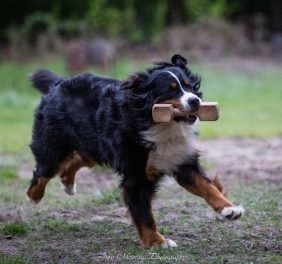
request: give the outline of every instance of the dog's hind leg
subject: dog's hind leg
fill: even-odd
[[[64,162],[63,163],[60,170],[60,176],[63,189],[66,193],[70,195],[74,195],[76,192],[76,188],[75,177],[76,173],[80,168],[85,167],[93,167],[96,163],[88,160],[87,160],[80,155],[77,151],[74,151],[70,157]]]
[[[43,197],[44,195],[46,186],[50,179],[55,176],[57,166],[50,166],[50,163],[47,168],[47,164],[43,164],[37,163],[37,165],[33,172],[33,178],[27,192],[27,197],[28,195],[29,200],[35,203],[39,203]]]
[[[242,206],[236,206],[224,196],[224,194],[222,191],[222,187],[219,183],[218,178],[216,182],[209,179],[205,176],[205,172],[204,172],[197,160],[194,164],[186,164],[181,166],[175,174],[175,177],[178,183],[190,192],[196,195],[204,198],[208,204],[212,206],[214,210],[221,214],[223,218],[226,218],[231,220],[235,220],[241,217],[244,211]]]
[[[35,203],[39,203],[43,197],[45,192],[45,188],[50,179],[54,177],[59,171],[64,160],[69,156],[71,152],[70,148],[68,144],[58,144],[58,142],[62,142],[62,140],[56,140],[55,139],[53,143],[50,138],[48,141],[43,139],[39,137],[35,139],[31,145],[32,150],[36,160],[36,166],[33,173],[33,178],[29,187],[27,193],[28,198]],[[35,135],[38,136],[38,134]]]
[[[153,246],[173,247],[177,246],[175,242],[169,239],[167,239],[158,232],[155,220],[152,212],[151,203],[157,186],[144,177],[144,179],[137,178],[139,179],[134,178],[124,179],[121,185],[123,188],[123,193],[125,202],[128,207],[130,214],[140,236],[142,244],[145,248],[149,248]]]

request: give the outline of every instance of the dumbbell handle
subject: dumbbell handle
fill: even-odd
[[[201,121],[214,121],[218,120],[219,116],[219,108],[218,103],[214,102],[202,102],[197,111],[190,112],[184,111],[180,111],[179,109],[175,108],[174,108],[172,104],[156,104],[153,106],[152,113],[153,120],[156,122],[169,122],[175,118],[173,117],[181,117],[189,115],[197,115]]]

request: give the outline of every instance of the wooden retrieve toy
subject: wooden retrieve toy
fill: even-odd
[[[180,111],[179,109],[175,108],[174,108],[172,104],[155,104],[153,107],[152,111],[152,115],[154,122],[161,123],[169,122],[175,118],[176,117],[184,117],[190,115],[194,115],[198,116],[201,121],[214,121],[218,120],[219,116],[219,108],[218,103],[214,102],[202,102],[197,111],[190,112],[184,111]]]

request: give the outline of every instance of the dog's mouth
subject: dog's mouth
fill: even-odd
[[[162,101],[158,101],[155,103],[162,104],[169,104],[173,105],[173,107],[177,109],[181,112],[184,112],[188,110],[186,109],[185,109],[181,103],[181,101],[177,99],[171,99],[169,100]],[[191,125],[192,124],[197,120],[197,116],[195,115],[190,115],[188,114],[186,115],[173,117],[175,118],[173,120],[177,122],[185,122]],[[200,106],[192,107],[190,106],[189,112],[193,112],[196,111],[199,107]]]
[[[182,122],[180,121],[185,122],[189,124],[193,124],[197,119],[197,116],[193,115],[186,115],[188,116],[176,117],[173,119],[177,122]]]

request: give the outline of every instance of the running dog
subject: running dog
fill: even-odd
[[[31,80],[34,86],[44,94],[36,111],[31,146],[36,162],[33,178],[27,193],[29,198],[36,203],[42,199],[47,182],[57,174],[60,176],[66,192],[71,195],[75,193],[75,174],[82,166],[92,167],[96,164],[105,165],[111,167],[120,174],[124,200],[139,234],[142,243],[145,248],[161,245],[165,247],[175,247],[176,243],[160,234],[153,216],[151,204],[161,179],[166,175],[173,177],[176,181],[188,191],[205,199],[208,204],[223,217],[232,220],[240,218],[243,213],[243,208],[235,205],[224,196],[219,180],[212,180],[207,177],[199,161],[199,152],[197,147],[198,133],[198,119],[194,116],[179,117],[168,123],[154,123],[152,119],[152,108],[155,103],[169,103],[180,110],[194,111],[198,108],[202,100],[202,94],[200,90],[200,77],[187,68],[187,60],[180,55],[174,55],[169,62],[160,62],[144,71],[133,74],[126,80],[121,80],[89,74],[85,74],[70,78],[64,78],[45,70],[40,70],[32,75]]]

